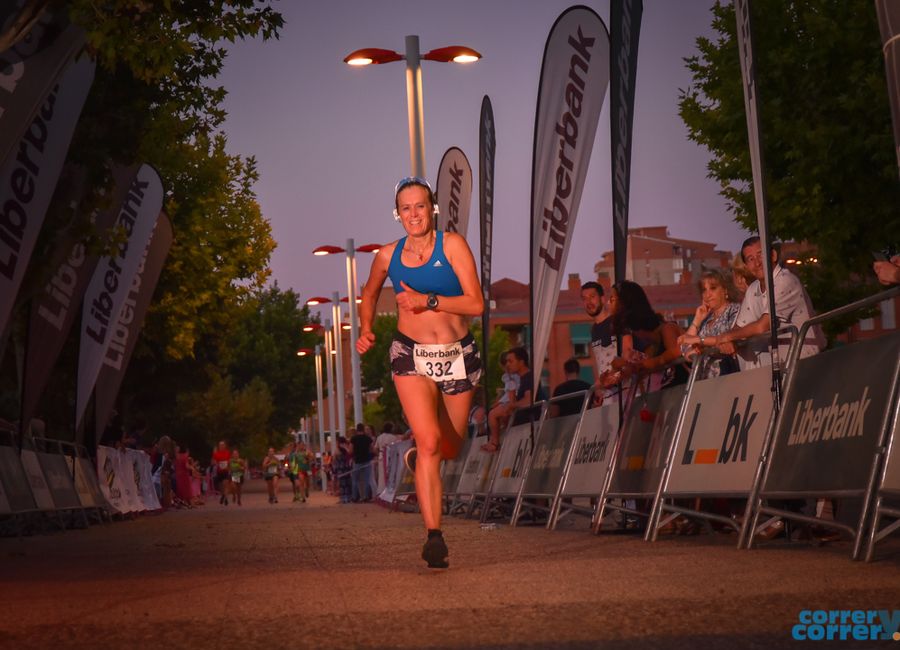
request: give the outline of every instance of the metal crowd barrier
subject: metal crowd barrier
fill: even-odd
[[[854,312],[900,295],[900,288],[895,288],[809,319],[802,325],[798,338],[789,355],[789,369],[781,408],[767,435],[754,486],[747,504],[747,516],[738,545],[751,548],[755,533],[780,519],[839,530],[850,534],[854,540],[851,558],[859,559],[866,526],[890,433],[891,414],[895,408],[900,368],[900,333],[890,335],[831,350],[803,359],[798,359],[804,338],[809,328],[836,317]],[[823,518],[774,504],[774,500],[823,498],[861,499],[860,515],[851,524]],[[865,414],[875,403],[872,412],[880,414],[879,423],[873,427],[866,423]],[[830,404],[815,399],[819,394],[835,391]],[[768,520],[759,527],[759,518],[768,514]],[[865,382],[862,393],[854,381]]]

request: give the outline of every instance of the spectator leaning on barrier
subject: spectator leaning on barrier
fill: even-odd
[[[579,378],[581,367],[576,358],[570,358],[564,364],[564,369],[566,380],[557,386],[553,392],[553,397],[590,390],[592,385]],[[582,409],[584,397],[575,397],[554,402],[550,405],[550,416],[554,417],[578,414]]]
[[[746,239],[741,248],[741,257],[756,279],[748,288],[743,300],[733,329],[706,341],[707,345],[718,346],[723,353],[737,353],[741,369],[746,369],[771,365],[771,357],[768,340],[753,341],[736,349],[733,343],[769,332],[771,327],[768,298],[765,283],[765,275],[760,238],[756,236]],[[775,307],[779,328],[791,325],[799,330],[805,321],[815,315],[811,301],[802,284],[796,276],[779,264],[778,249],[773,247],[772,254]],[[825,339],[820,327],[814,326],[808,330],[800,352],[801,359],[817,353],[825,346]],[[779,344],[779,356],[783,363],[788,353],[789,337],[783,337]],[[690,345],[699,340],[690,339],[684,342]]]
[[[611,364],[617,353],[617,343],[613,331],[610,307],[604,296],[604,289],[599,283],[591,281],[584,283],[581,287],[581,298],[585,311],[593,320],[591,327],[591,347],[595,370],[595,375],[598,379],[594,389],[598,391],[598,399],[602,396],[604,388],[599,379],[611,369]]]
[[[697,307],[692,323],[684,334],[679,338],[683,356],[690,359],[700,353],[708,350],[713,337],[730,331],[733,327],[740,308],[737,296],[737,291],[726,274],[716,268],[703,272],[698,285],[701,293],[702,303]],[[709,359],[698,378],[703,379],[732,373],[739,370],[736,358],[730,355]]]
[[[879,260],[874,263],[873,269],[880,283],[886,285],[900,284],[900,255],[894,255],[887,261]]]
[[[653,372],[663,369],[682,355],[677,341],[682,332],[676,323],[664,320],[651,306],[645,292],[639,284],[625,280],[615,284],[612,289],[610,299],[614,333],[622,339],[622,356],[612,360],[612,372],[607,372],[602,382],[606,386],[617,384],[638,372]],[[655,390],[663,386],[686,382],[688,374],[682,364],[668,368],[665,372],[653,374],[647,390]]]
[[[743,298],[750,284],[757,279],[749,270],[744,262],[739,250],[739,252],[733,256],[732,263],[731,262],[732,280],[737,292],[736,300],[740,302]]]

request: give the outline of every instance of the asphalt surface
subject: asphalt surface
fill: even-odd
[[[387,510],[375,504],[340,505],[320,492],[307,504],[292,504],[284,485],[280,504],[269,505],[258,481],[251,485],[242,507],[209,505],[47,535],[0,539],[0,648],[303,648],[764,648],[797,647],[790,634],[801,610],[900,609],[900,540],[888,540],[874,563],[851,562],[849,541],[814,548],[804,543],[775,542],[748,552],[734,550],[735,537],[722,534],[666,538],[651,544],[629,534],[589,535],[584,520],[565,520],[557,532],[528,526],[482,530],[477,521],[451,517],[443,525],[450,552],[450,570],[427,570],[419,556],[425,536],[418,515]],[[892,641],[858,642],[824,643],[845,648],[900,647]]]

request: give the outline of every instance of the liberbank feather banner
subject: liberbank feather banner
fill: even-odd
[[[612,176],[614,267],[615,281],[625,280],[626,270],[628,220],[630,189],[630,174],[635,87],[642,5],[641,0],[612,0],[610,10],[611,45],[610,105]]]
[[[23,39],[8,49],[0,53],[0,162],[5,161],[18,147],[23,134],[41,107],[63,69],[72,57],[84,45],[84,32],[80,28],[68,24],[63,15],[45,11]],[[5,32],[13,23],[27,0],[7,1],[0,8],[0,33]]]
[[[16,154],[10,157],[0,167],[0,336],[7,325],[23,278],[52,196],[61,172],[76,124],[93,80],[95,64],[83,54],[68,66],[48,93],[38,111],[16,145]]]
[[[140,266],[133,280],[126,300],[112,331],[111,339],[98,376],[95,388],[95,424],[96,440],[100,440],[112,412],[113,406],[137,341],[157,283],[173,240],[173,233],[170,220],[165,213],[160,213],[155,229]]]
[[[479,194],[481,265],[481,284],[484,304],[482,320],[483,344],[483,354],[487,359],[490,331],[489,323],[491,296],[491,261],[494,183],[494,164],[496,153],[496,142],[494,120],[490,99],[486,94],[482,100],[479,130]],[[482,383],[485,389],[486,405],[492,402],[488,393],[488,365],[484,364]]]
[[[451,147],[445,152],[439,167],[436,190],[439,209],[439,228],[449,232],[456,232],[466,237],[470,213],[472,186],[472,172],[471,167],[463,151],[456,147]]]
[[[773,273],[770,241],[768,233],[768,215],[766,199],[763,148],[763,139],[759,121],[759,98],[756,80],[755,63],[753,48],[751,13],[749,0],[735,0],[734,5],[737,24],[737,32],[749,146],[751,158],[751,165],[754,195],[757,217],[758,232],[760,239],[767,287],[773,287]],[[773,322],[777,322],[774,291],[767,291],[769,311]],[[773,355],[777,356],[778,344],[776,327],[770,329]],[[773,372],[777,371],[779,363],[773,363]],[[780,408],[776,400],[775,409]]]
[[[21,420],[24,428],[31,419],[54,366],[78,313],[84,293],[98,263],[97,256],[88,254],[81,237],[73,235],[60,238],[52,257],[54,270],[44,288],[32,299],[24,369]],[[115,167],[112,171],[113,187],[109,195],[109,208],[98,211],[92,218],[93,227],[98,236],[104,237],[115,223],[126,195],[137,173],[137,166],[127,167]]]
[[[880,30],[883,43],[883,51],[885,62],[888,91],[891,109],[896,153],[899,167],[900,165],[900,3],[896,0],[876,0],[876,6]]]
[[[539,378],[559,295],[559,291],[601,110],[609,81],[609,35],[601,18],[592,9],[576,5],[561,14],[551,29],[544,51],[536,113],[532,179],[531,270],[532,354],[534,377]]]
[[[75,425],[79,431],[86,407],[108,349],[113,338],[117,321],[128,296],[160,214],[163,198],[163,187],[158,174],[151,166],[144,164],[140,168],[130,187],[116,222],[117,227],[121,227],[127,236],[113,255],[101,259],[88,286],[83,300],[76,396]]]

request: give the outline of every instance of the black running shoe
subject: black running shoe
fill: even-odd
[[[441,534],[430,537],[425,543],[422,552],[422,559],[425,560],[429,568],[449,568],[449,550]]]
[[[417,451],[416,447],[412,447],[406,451],[403,458],[406,466],[413,475],[415,474],[416,465]]]

